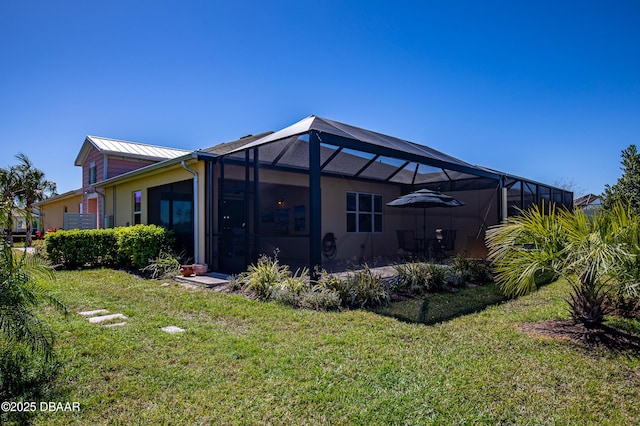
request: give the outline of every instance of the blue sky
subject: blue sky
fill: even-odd
[[[470,162],[548,183],[567,180],[580,192],[599,193],[620,176],[620,151],[640,141],[640,2],[634,1],[449,1],[271,1],[267,2],[163,1],[0,1],[0,168],[14,163],[13,155],[23,151],[64,192],[81,186],[80,169],[72,164],[87,134],[189,149],[201,148],[268,130],[277,130],[313,114],[425,144]]]

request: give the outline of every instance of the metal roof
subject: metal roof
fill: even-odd
[[[74,190],[73,190],[60,194],[53,195],[39,202],[35,203],[35,207],[36,206],[44,205],[48,203],[58,201],[64,199],[73,197],[78,196],[83,194],[83,188],[79,188]]]
[[[240,145],[244,145],[273,132],[265,132],[257,135],[248,135],[237,140],[216,145],[205,149],[192,151],[182,151],[181,155],[165,159],[159,162],[134,170],[122,174],[100,182],[95,185],[99,187],[110,186],[149,173],[161,171],[163,168],[177,164],[184,160],[195,159],[199,160],[208,158],[211,159],[229,151]]]
[[[174,158],[190,153],[192,151],[186,150],[159,146],[135,142],[126,141],[88,135],[74,165],[81,166],[89,152],[92,145],[99,151],[104,154],[121,156],[131,158],[145,159],[159,161]]]

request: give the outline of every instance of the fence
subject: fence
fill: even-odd
[[[86,214],[68,213],[64,213],[64,230],[75,229],[97,229],[97,214]]]

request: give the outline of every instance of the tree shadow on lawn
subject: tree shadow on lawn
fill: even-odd
[[[490,306],[501,303],[508,300],[494,283],[482,286],[468,286],[454,293],[448,292],[432,293],[419,298],[414,298],[405,300],[393,301],[389,306],[372,309],[375,313],[396,318],[401,321],[413,323],[419,323],[429,325],[453,319],[465,315],[481,311]]]
[[[609,326],[604,324],[592,327],[588,327],[581,323],[571,320],[563,320],[558,319],[536,323],[529,323],[521,325],[520,329],[524,332],[530,335],[554,338],[566,339],[578,344],[587,349],[594,349],[599,348],[607,350],[614,353],[621,353],[640,355],[640,336],[628,332],[622,329]]]

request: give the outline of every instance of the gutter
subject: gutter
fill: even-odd
[[[199,235],[198,231],[199,219],[199,206],[198,175],[197,171],[192,169],[187,166],[185,160],[181,160],[181,164],[184,169],[194,175],[193,181],[194,203],[193,209],[194,213],[194,263],[199,264]]]
[[[101,187],[108,187],[129,181],[147,173],[159,170],[171,165],[178,164],[191,159],[196,159],[199,161],[213,161],[218,156],[199,152],[198,150],[193,152],[179,157],[169,159],[140,168],[111,178],[97,183],[92,186]]]

